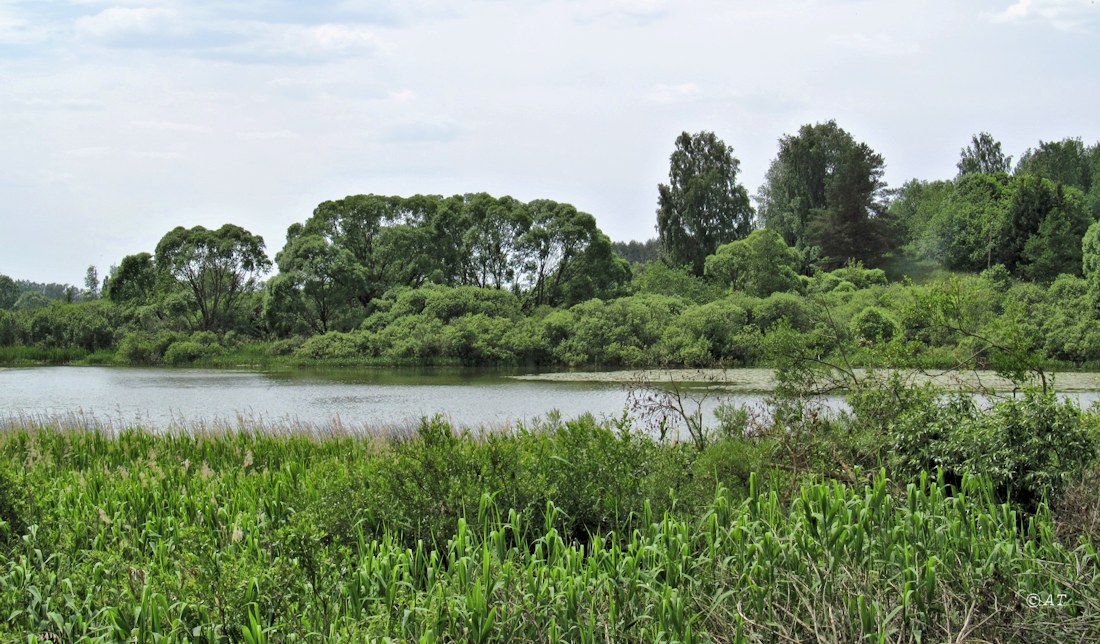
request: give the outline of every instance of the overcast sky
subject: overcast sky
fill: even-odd
[[[832,119],[885,157],[891,187],[913,178],[951,178],[961,149],[977,131],[990,131],[1014,157],[1041,141],[1080,135],[1088,145],[1100,139],[1100,9],[1094,0],[781,1],[699,0],[216,0],[0,0],[0,274],[37,281],[81,284],[88,264],[104,273],[125,255],[153,249],[161,236],[175,226],[237,224],[264,237],[271,257],[282,247],[288,225],[305,220],[319,202],[352,194],[450,194],[477,192],[564,201],[592,214],[613,241],[654,237],[657,183],[667,181],[668,159],[680,131],[711,130],[732,147],[741,164],[741,182],[754,195],[782,137],[804,124]]]

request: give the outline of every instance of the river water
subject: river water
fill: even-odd
[[[59,419],[71,424],[108,426],[118,429],[136,425],[151,429],[191,429],[203,427],[297,427],[323,431],[337,426],[355,431],[380,427],[401,428],[416,424],[422,418],[442,414],[458,425],[500,427],[559,413],[563,419],[591,412],[596,417],[620,417],[629,404],[627,388],[615,383],[523,381],[508,377],[521,372],[450,369],[387,369],[256,371],[55,366],[0,369],[0,419]],[[733,394],[738,402],[760,404],[763,394]],[[703,404],[706,419],[711,422],[718,398],[710,397]]]
[[[420,419],[441,414],[459,426],[497,428],[544,419],[556,413],[566,420],[588,412],[599,418],[618,418],[627,410],[638,419],[637,406],[632,407],[627,388],[619,383],[516,379],[522,371],[471,369],[306,369],[271,371],[56,366],[0,369],[0,422],[52,420],[73,426],[97,426],[118,429],[134,426],[155,430],[234,429],[299,429],[324,433],[338,429],[356,432],[401,431],[418,424]],[[749,392],[723,392],[706,396],[688,389],[688,394],[700,397],[705,424],[715,425],[714,410],[720,402],[748,405],[763,413],[765,394]],[[1074,390],[1068,394],[1085,407],[1098,401],[1094,374],[1077,374],[1062,379]],[[832,410],[845,407],[840,397],[825,401]],[[752,381],[761,375],[745,369]],[[688,411],[695,411],[695,403],[688,400]]]

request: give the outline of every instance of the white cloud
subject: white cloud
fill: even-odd
[[[238,132],[236,136],[241,140],[256,141],[289,140],[296,140],[302,138],[298,134],[289,130],[271,130],[269,131],[256,131]]]
[[[362,26],[335,24],[323,24],[314,26],[282,25],[266,25],[261,28],[251,43],[242,50],[246,52],[250,51],[274,56],[287,54],[300,57],[364,55],[383,50],[386,46],[371,29]]]
[[[830,44],[864,53],[887,56],[902,55],[910,55],[919,53],[920,49],[916,44],[902,44],[888,34],[884,33],[873,34],[859,33],[851,33],[832,36],[827,40]]]
[[[207,133],[211,132],[211,127],[188,123],[183,123],[168,121],[132,121],[131,125],[138,128],[144,129],[177,132],[202,133]]]
[[[457,124],[446,120],[413,120],[395,123],[385,128],[380,138],[384,143],[414,143],[445,142],[453,140],[463,134],[467,129]]]
[[[701,93],[698,85],[692,82],[686,82],[678,84],[659,84],[651,90],[647,96],[648,100],[659,103],[671,103],[681,101],[690,100],[699,97]]]
[[[162,7],[129,7],[113,6],[94,15],[78,18],[75,23],[76,31],[80,34],[102,39],[111,39],[136,33],[145,34],[171,28],[178,16],[174,10]]]
[[[68,149],[61,152],[62,156],[78,158],[88,158],[101,157],[112,153],[112,148],[105,146],[89,146],[78,148]]]
[[[131,152],[131,156],[138,159],[159,160],[173,160],[185,158],[185,155],[179,152],[163,150],[145,150],[143,151],[135,151]]]
[[[53,98],[45,97],[12,98],[12,103],[16,106],[36,111],[45,110],[69,110],[82,111],[103,109],[104,105],[100,100],[70,97]]]
[[[1093,0],[1019,0],[1003,10],[990,16],[993,21],[999,23],[1017,23],[1032,20],[1045,22],[1058,29],[1066,31],[1080,30],[1097,20],[1100,10]]]

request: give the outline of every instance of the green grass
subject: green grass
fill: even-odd
[[[1044,506],[1029,517],[994,499],[988,483],[970,477],[954,488],[928,474],[905,486],[880,474],[852,484],[792,479],[759,461],[769,445],[720,441],[703,453],[676,444],[660,444],[620,427],[584,419],[495,434],[460,434],[436,420],[403,437],[205,432],[172,435],[51,428],[27,422],[0,432],[0,508],[6,527],[0,529],[0,640],[31,640],[49,633],[70,641],[421,641],[967,641],[1085,641],[1100,638],[1100,568],[1091,538],[1067,544],[1054,537],[1056,522]]]
[[[0,365],[19,366],[41,364],[56,364],[73,363],[84,359],[89,355],[86,350],[74,347],[66,347],[62,348],[52,347],[24,346],[0,346]]]

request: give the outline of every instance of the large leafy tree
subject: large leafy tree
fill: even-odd
[[[209,230],[201,226],[190,228],[177,227],[162,238],[156,247],[155,258],[157,267],[171,277],[194,298],[194,303],[198,310],[198,321],[203,330],[215,331],[224,329],[242,301],[242,296],[254,290],[256,277],[270,267],[271,263],[264,251],[263,239],[236,225],[227,224],[216,230]]]
[[[1060,141],[1043,142],[1035,149],[1028,149],[1020,159],[1015,173],[1033,175],[1080,189],[1086,196],[1086,208],[1093,218],[1100,218],[1100,143],[1090,146],[1085,146],[1080,138],[1067,138]]]
[[[364,307],[394,286],[420,286],[438,268],[440,260],[432,245],[431,236],[426,227],[438,206],[438,198],[418,196],[407,199],[395,196],[353,195],[339,200],[322,202],[305,223],[300,234],[320,236],[336,247],[347,250],[364,273],[356,297]]]
[[[672,266],[686,265],[697,275],[702,275],[706,258],[720,245],[746,237],[752,229],[753,213],[746,190],[738,182],[739,160],[734,157],[731,149],[713,133],[704,131],[695,134],[683,133],[676,139],[675,149],[670,158],[669,184],[659,184],[659,202],[657,228],[662,256]]]
[[[1080,274],[1082,266],[1081,241],[1091,222],[1084,205],[1084,197],[1078,189],[1033,176],[1024,175],[1014,178],[1007,196],[1003,245],[1003,262],[1011,272],[1038,281],[1051,281],[1061,273]]]
[[[0,310],[9,310],[13,308],[20,295],[20,290],[18,285],[8,275],[0,275]]]
[[[1048,179],[1052,181],[1076,187],[1087,193],[1093,183],[1092,150],[1084,145],[1080,138],[1067,138],[1060,141],[1040,142],[1038,148],[1027,150],[1021,157],[1016,169],[1016,174],[1028,174]]]
[[[630,280],[629,271],[622,260],[615,256],[609,240],[599,230],[593,217],[568,204],[547,200],[536,200],[526,204],[530,219],[529,227],[519,240],[519,251],[523,259],[519,282],[526,294],[525,305],[537,307],[541,305],[566,306],[594,296],[603,295]]]
[[[335,245],[319,235],[302,235],[299,228],[292,227],[285,247],[275,258],[281,272],[268,283],[265,312],[271,326],[282,331],[295,329],[301,326],[314,333],[325,333],[332,330],[347,331],[357,320],[356,313],[363,310],[355,297],[364,289],[365,272],[347,249]]]
[[[780,233],[787,244],[812,257],[815,247],[827,266],[840,266],[851,258],[873,264],[887,247],[889,230],[885,218],[884,159],[864,143],[858,142],[832,120],[825,123],[802,126],[797,134],[781,137],[779,154],[771,165],[757,197],[761,217],[766,227]]]
[[[153,256],[145,252],[124,257],[118,266],[110,273],[105,293],[108,299],[118,304],[131,303],[140,305],[149,303],[157,294],[158,272]]]
[[[962,150],[957,165],[959,176],[982,173],[986,174],[999,173],[1008,173],[1011,168],[1011,156],[1004,155],[1000,142],[996,140],[986,131],[973,136],[970,145]]]

